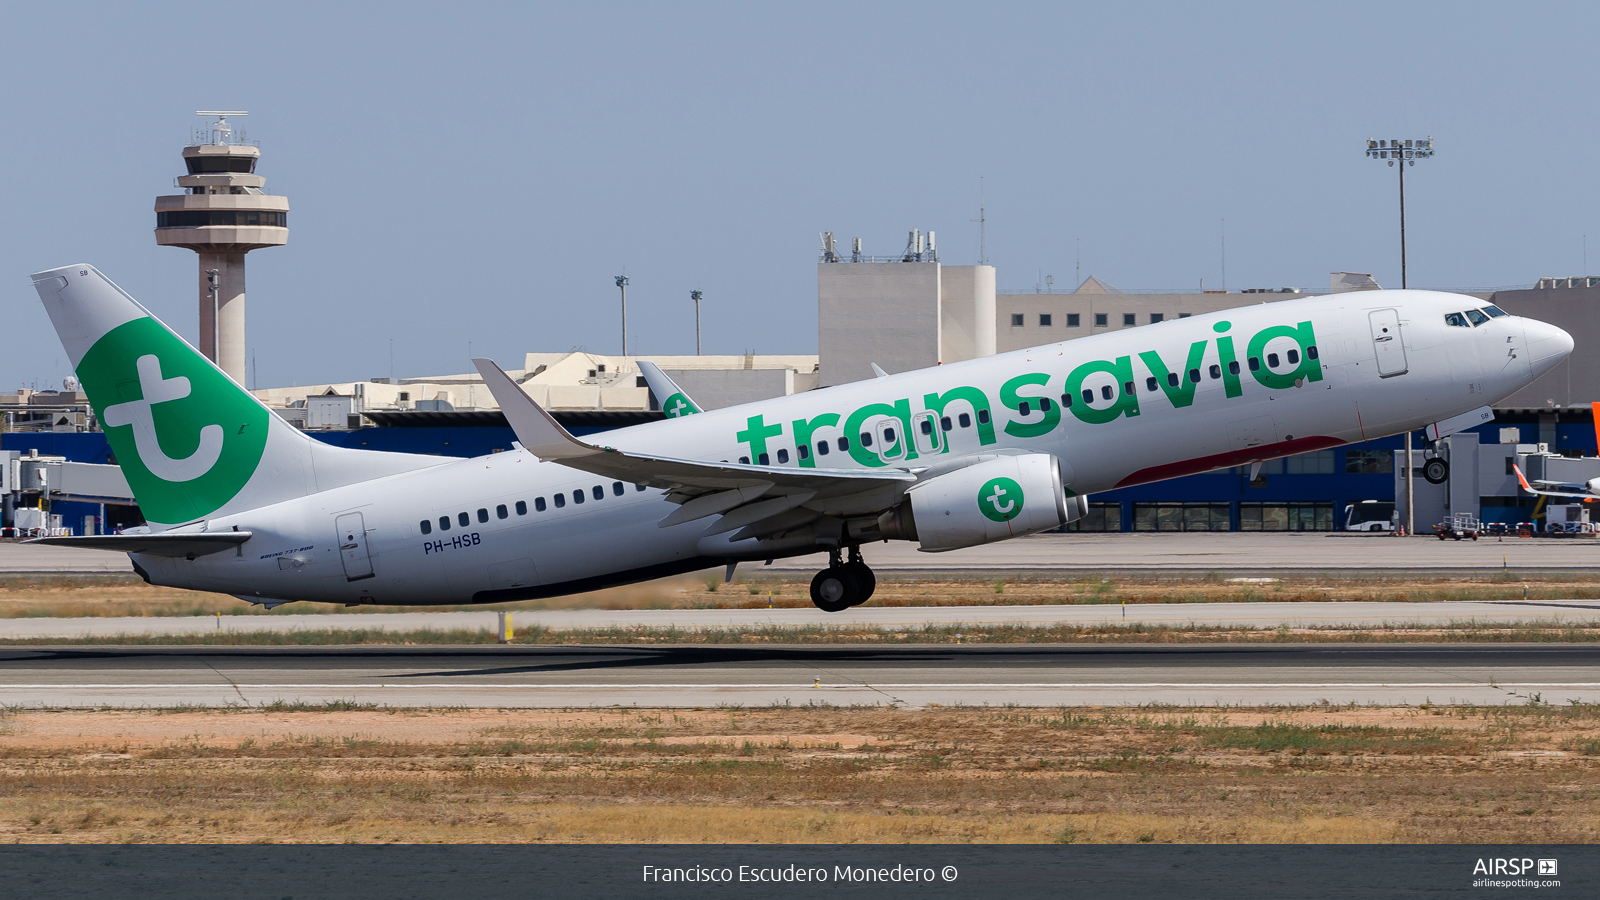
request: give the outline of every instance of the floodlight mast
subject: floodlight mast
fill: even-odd
[[[630,280],[624,275],[618,275],[613,278],[621,293],[621,316],[622,338],[622,356],[628,356],[627,332],[626,293],[626,289]]]
[[[1368,158],[1385,160],[1392,167],[1399,163],[1400,230],[1401,248],[1402,290],[1408,288],[1406,251],[1404,173],[1407,166],[1414,166],[1417,159],[1429,159],[1435,154],[1432,139],[1430,135],[1424,140],[1368,139],[1366,153]]]
[[[1407,167],[1415,165],[1416,159],[1427,159],[1433,157],[1434,149],[1431,136],[1422,140],[1368,139],[1366,154],[1368,158],[1386,160],[1391,168],[1399,161],[1400,236],[1401,246],[1402,289],[1408,288],[1407,273],[1405,219],[1404,174]],[[1407,430],[1404,441],[1404,479],[1406,507],[1406,535],[1415,536],[1414,493],[1414,472],[1412,432]]]
[[[702,355],[701,342],[701,310],[702,290],[692,290],[690,293],[695,305],[696,329],[696,355]]]

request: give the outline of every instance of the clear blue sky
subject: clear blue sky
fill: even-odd
[[[936,229],[946,263],[975,262],[980,176],[986,183],[989,253],[1003,289],[1031,289],[1041,272],[1069,287],[1080,238],[1083,271],[1125,288],[1220,287],[1219,222],[1227,220],[1227,287],[1325,286],[1329,270],[1372,271],[1385,286],[1399,286],[1395,171],[1362,156],[1366,137],[1435,137],[1439,156],[1408,171],[1411,285],[1496,287],[1581,272],[1586,232],[1600,273],[1595,96],[1599,72],[1586,45],[1600,25],[1594,4],[860,4],[91,4],[0,5],[0,115],[0,296],[5,314],[0,386],[59,383],[67,363],[25,276],[44,267],[92,261],[192,341],[197,323],[196,255],[153,243],[153,197],[171,192],[197,108],[246,108],[269,191],[290,197],[290,244],[249,255],[249,342],[263,386],[386,376],[392,337],[397,375],[468,371],[468,346],[513,368],[526,350],[619,350],[615,273],[629,274],[632,348],[641,353],[693,353],[692,287],[704,289],[706,352],[814,353],[817,232],[864,238],[869,254],[899,252],[909,228]]]

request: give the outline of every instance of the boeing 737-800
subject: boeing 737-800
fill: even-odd
[[[254,603],[435,604],[487,603],[562,595],[745,561],[828,552],[831,562],[811,583],[815,605],[835,613],[867,600],[875,582],[860,548],[883,540],[915,541],[925,551],[947,551],[1055,529],[1085,514],[1090,493],[1348,444],[1430,426],[1437,437],[1484,422],[1490,405],[1522,388],[1569,355],[1574,343],[1565,331],[1462,295],[1420,291],[1365,291],[1281,301],[1186,318],[714,410],[701,410],[654,366],[644,366],[670,418],[580,440],[563,429],[490,360],[474,361],[519,439],[512,451],[467,460],[344,449],[313,440],[267,408],[90,265],[38,272],[32,279],[149,525],[143,533],[44,539],[50,543],[126,550],[140,575],[151,583],[231,594]]]

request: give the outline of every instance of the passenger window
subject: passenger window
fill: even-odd
[[[872,447],[872,439],[870,433],[866,432],[860,433],[860,442],[862,447]]]
[[[1188,372],[1190,383],[1198,383],[1201,379],[1201,374],[1199,369],[1192,369]]]
[[[1102,397],[1107,400],[1113,399],[1114,393],[1113,388],[1109,385],[1104,385],[1101,390]]]
[[[1214,380],[1221,377],[1221,366],[1213,363],[1209,368],[1209,377]]]
[[[477,511],[477,518],[480,523],[487,523],[489,519],[488,509],[484,508],[479,508]]]
[[[1462,314],[1458,312],[1453,312],[1445,315],[1444,318],[1447,326],[1460,327],[1470,327]]]
[[[1260,362],[1258,357],[1250,357],[1248,360],[1249,367],[1252,372],[1260,370]]]
[[[496,514],[499,519],[505,519],[509,517],[509,512],[508,508],[504,503],[496,506]]]
[[[1240,364],[1236,361],[1229,361],[1229,374],[1236,376],[1240,374]]]
[[[946,432],[951,431],[953,427],[952,419],[948,416],[945,416],[941,418],[940,422],[942,430]]]
[[[842,452],[847,452],[849,449],[849,443],[846,437],[841,436],[837,440],[838,449]]]
[[[1299,354],[1298,350],[1290,349],[1285,354],[1288,363],[1292,365],[1297,365],[1299,362]]]
[[[535,498],[534,507],[537,512],[545,512],[547,508],[546,500],[542,496]],[[519,514],[522,512],[519,508]]]
[[[554,506],[559,509],[564,507],[566,504],[566,498],[564,493],[557,493],[553,495]]]
[[[757,460],[759,465],[765,466],[770,464],[770,457],[768,453],[762,453],[758,455]]]
[[[592,492],[593,498],[598,501],[603,499],[604,495],[604,489],[602,485],[593,485]]]
[[[789,460],[789,454],[787,449],[779,449],[777,452],[777,459],[780,464],[787,463]]]
[[[420,521],[419,525],[421,533],[424,535],[430,534],[432,530],[432,526],[429,520],[424,519]]]
[[[1024,401],[1019,404],[1018,411],[1020,415],[1026,416],[1031,414],[1032,410],[1030,404],[1026,401]]]
[[[1134,382],[1124,382],[1124,393],[1129,396],[1132,396],[1135,392]]]
[[[960,427],[967,428],[971,426],[971,419],[968,413],[963,412],[958,415],[958,423]]]
[[[646,485],[642,484],[636,484],[635,487],[637,492],[642,492],[646,490]]]
[[[893,428],[888,428],[883,431],[883,436],[885,441],[891,444],[895,443],[897,441],[896,434]]]
[[[1319,356],[1318,348],[1315,345],[1311,345],[1306,348],[1306,355],[1309,360],[1317,360]]]
[[[1279,365],[1279,359],[1277,353],[1270,353],[1266,356],[1268,368],[1277,368]]]
[[[522,516],[527,514],[527,502],[520,500],[516,502],[515,507],[517,515]],[[539,509],[543,510],[543,501],[540,497],[538,501]]]
[[[987,408],[977,410],[977,419],[980,424],[989,424],[990,420],[990,414]]]
[[[933,432],[933,422],[929,419],[922,419],[919,426],[921,431],[924,435],[931,435]]]
[[[470,524],[470,517],[468,513],[463,511],[459,513],[457,517],[459,524],[463,527],[468,527]]]
[[[830,444],[825,440],[818,442],[817,449],[818,455],[828,455],[830,452]]]
[[[619,481],[613,483],[612,489],[614,495],[619,497],[624,495],[625,491],[625,488],[623,483]]]
[[[1072,404],[1072,395],[1068,393],[1063,393],[1061,396],[1061,405],[1065,408],[1070,408]]]
[[[750,461],[748,456],[740,456],[739,459],[739,463],[744,465],[748,465]]]
[[[1491,305],[1483,308],[1483,311],[1491,317],[1495,317],[1508,316],[1508,313],[1496,306]]]
[[[1179,379],[1176,373],[1169,372],[1167,376],[1167,382],[1170,387],[1177,387],[1179,383]],[[1154,385],[1152,385],[1152,389],[1154,389]]]
[[[1488,321],[1489,317],[1479,310],[1473,309],[1466,310],[1466,315],[1474,327],[1481,325]]]
[[[586,499],[582,489],[577,489],[572,492],[573,500],[574,504],[580,505],[584,503]]]
[[[450,519],[448,515],[444,516],[441,516],[439,520],[439,527],[441,531],[448,531],[450,528]]]
[[[797,445],[797,456],[799,460],[803,461],[809,458],[810,455],[808,446],[804,444]]]
[[[1039,407],[1041,412],[1050,413],[1052,400],[1046,398],[1039,398]]]

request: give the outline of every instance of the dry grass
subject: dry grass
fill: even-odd
[[[1594,753],[1600,746],[1600,709],[1594,706],[1400,709],[1334,708],[1217,711],[1050,709],[794,709],[514,711],[424,711],[351,708],[347,703],[313,710],[6,712],[0,732],[0,840],[27,842],[1142,842],[1440,842],[1591,843],[1600,838],[1600,787],[1593,778]]]
[[[1523,579],[1494,574],[1452,578],[1332,576],[1234,581],[1213,573],[1129,578],[1020,576],[997,579],[990,576],[916,577],[879,576],[873,606],[980,606],[997,605],[1364,601],[1399,602],[1521,600],[1526,585],[1529,600],[1600,598],[1600,579],[1590,574]],[[396,607],[293,603],[268,611],[229,596],[148,585],[131,575],[64,577],[0,576],[0,618],[32,616],[92,617],[145,616],[264,615],[482,610],[473,606]],[[492,609],[521,610],[569,609],[810,608],[809,577],[758,576],[723,585],[720,572],[705,576],[684,576],[613,589],[545,600],[495,605]]]

